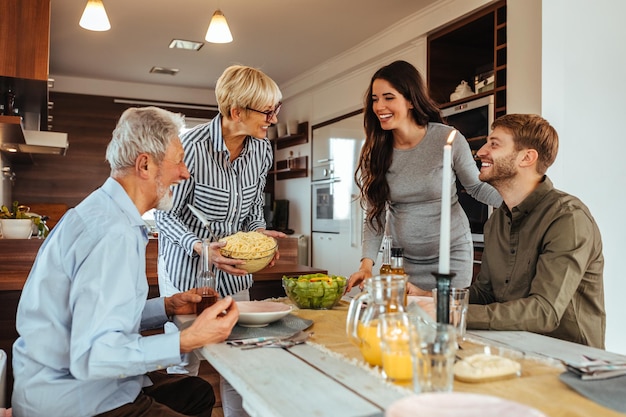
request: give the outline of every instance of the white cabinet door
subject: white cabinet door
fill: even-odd
[[[312,266],[328,270],[328,274],[339,275],[347,277],[358,270],[361,255],[360,250],[360,241],[358,247],[354,247],[349,234],[339,234],[314,232],[312,235]]]

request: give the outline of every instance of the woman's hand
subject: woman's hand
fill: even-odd
[[[352,274],[349,278],[348,283],[346,288],[346,292],[349,292],[354,286],[358,284],[360,289],[363,289],[363,281],[367,278],[372,277],[373,260],[365,258],[361,261],[361,265],[358,271]]]
[[[433,292],[424,290],[409,282],[407,284],[407,294],[411,296],[413,296],[432,297],[432,293]]]
[[[226,242],[211,242],[209,246],[211,262],[217,268],[232,275],[241,276],[248,274],[248,272],[242,269],[237,268],[237,265],[245,264],[245,261],[224,257],[219,250],[226,245]],[[202,251],[202,242],[197,242],[194,246],[194,251],[200,255]]]
[[[272,230],[260,229],[255,230],[267,236],[275,238],[286,238],[287,236],[285,233],[277,231]],[[272,267],[275,265],[276,261],[280,259],[280,254],[278,249],[277,249],[273,258],[268,265],[268,267]]]

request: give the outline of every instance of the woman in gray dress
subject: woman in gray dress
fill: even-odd
[[[355,175],[355,179],[360,190],[361,203],[366,211],[361,264],[359,270],[351,275],[348,288],[360,283],[366,278],[371,276],[385,230],[393,237],[393,246],[404,247],[404,267],[410,282],[427,291],[437,286],[432,272],[436,272],[439,259],[439,243],[443,148],[453,127],[444,124],[440,111],[430,97],[420,73],[414,66],[404,61],[396,61],[379,69],[373,76],[365,98],[364,123],[366,138]],[[472,276],[473,247],[469,222],[457,198],[455,182],[457,177],[467,192],[478,201],[497,207],[503,202],[496,190],[478,179],[479,172],[466,139],[457,131],[452,146],[452,161],[453,171],[449,191],[451,195],[451,258],[450,272],[456,274],[452,281],[452,287],[466,287],[470,285]]]

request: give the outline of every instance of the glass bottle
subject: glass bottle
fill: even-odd
[[[210,257],[210,239],[202,239],[202,252],[200,258],[200,267],[196,282],[196,293],[201,295],[202,299],[196,306],[196,313],[199,314],[205,309],[216,303],[218,299],[218,294],[216,290],[216,277],[212,270],[212,263]]]
[[[391,249],[391,262],[390,266],[391,274],[397,275],[401,275],[406,276],[404,268],[403,247],[395,247]],[[408,299],[408,289],[405,287],[403,290],[403,306],[406,308]]]
[[[399,247],[391,248],[390,265],[390,273],[400,275],[404,275],[405,273],[403,261],[403,248]]]
[[[384,234],[382,242],[382,261],[379,273],[381,275],[390,274],[392,273],[391,268],[391,254],[392,236]]]

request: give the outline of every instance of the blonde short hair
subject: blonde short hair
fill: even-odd
[[[230,111],[234,108],[246,109],[248,107],[256,109],[260,109],[269,105],[275,105],[279,103],[282,98],[282,94],[277,84],[268,76],[258,69],[240,65],[234,65],[227,68],[218,79],[216,85],[216,97],[219,110],[223,117],[230,117]]]

